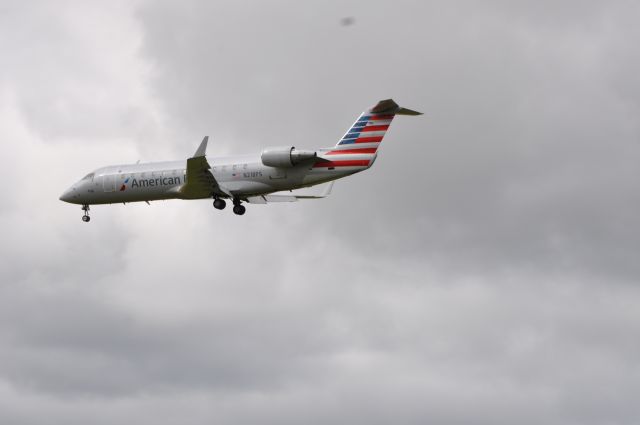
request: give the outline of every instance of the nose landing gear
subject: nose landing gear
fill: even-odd
[[[84,212],[82,219],[83,222],[88,222],[90,221],[89,210],[90,208],[88,204],[84,204],[82,207],[82,209]]]

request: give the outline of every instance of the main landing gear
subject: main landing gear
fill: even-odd
[[[90,221],[89,210],[90,209],[88,204],[84,204],[82,207],[82,209],[84,212],[82,219],[83,222],[88,222]]]
[[[241,206],[241,201],[237,199],[234,199],[233,202],[234,203],[233,212],[237,215],[241,215],[245,214],[246,210],[246,209],[242,204]]]
[[[233,202],[233,212],[237,215],[242,215],[246,213],[246,209],[241,203],[240,199],[234,198],[232,202]],[[213,205],[215,209],[221,210],[225,209],[226,205],[226,201],[222,198],[214,197]]]
[[[213,203],[214,208],[215,208],[219,210],[223,210],[226,206],[226,201],[220,198],[216,198]]]

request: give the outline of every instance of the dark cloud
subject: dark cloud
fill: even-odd
[[[5,5],[0,14],[4,66],[0,69],[2,161],[5,190],[0,210],[2,234],[0,280],[0,422],[13,424],[54,423],[296,423],[303,422],[408,423],[634,424],[638,418],[636,365],[638,318],[638,164],[637,6],[630,2],[401,2],[373,4],[354,1],[311,4],[288,2],[184,2]],[[288,205],[252,206],[243,218],[214,211],[208,202],[173,202],[94,208],[90,226],[80,223],[80,211],[57,200],[59,193],[82,174],[103,164],[188,156],[205,133],[211,136],[209,155],[253,152],[267,145],[332,146],[362,109],[388,96],[426,115],[396,119],[373,169],[337,183],[329,200]],[[346,30],[335,24],[347,15],[357,22]]]

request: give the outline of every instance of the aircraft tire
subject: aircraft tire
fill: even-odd
[[[233,212],[237,215],[241,215],[245,214],[246,210],[246,208],[242,205],[235,205],[233,208]]]
[[[214,208],[219,209],[217,210],[222,210],[226,207],[226,203],[225,200],[221,199],[215,199],[213,203]]]
[[[90,221],[90,217],[88,216],[83,216],[82,219],[83,222],[88,222]]]

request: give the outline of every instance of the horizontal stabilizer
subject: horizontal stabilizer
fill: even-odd
[[[413,116],[422,115],[423,113],[405,108],[400,107],[396,113],[398,115],[408,115]]]
[[[385,99],[387,100],[382,100],[377,103],[374,107],[370,109],[370,112],[374,114],[390,114],[394,113],[400,107],[396,102],[391,99]]]
[[[370,113],[377,114],[385,114],[408,115],[422,115],[422,113],[420,112],[401,107],[394,101],[391,99],[387,99],[378,102],[374,107],[370,109]]]

